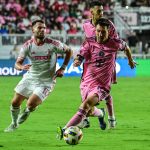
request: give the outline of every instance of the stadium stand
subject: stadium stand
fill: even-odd
[[[89,6],[89,0],[36,0],[0,0],[0,45],[3,45],[0,49],[0,58],[10,58],[11,51],[14,45],[20,45],[31,36],[31,20],[38,16],[44,19],[47,25],[47,34],[52,37],[60,40],[70,45],[75,49],[78,49],[81,44],[83,40],[82,24],[84,20],[90,17]],[[149,55],[149,51],[146,45],[149,41],[150,35],[150,11],[149,9],[150,5],[149,0],[104,0],[104,15],[111,19],[115,24],[120,37],[128,41],[131,37],[131,33],[134,31],[137,41],[135,46],[136,50],[134,51],[135,55],[147,57]]]

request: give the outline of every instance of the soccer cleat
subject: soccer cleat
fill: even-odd
[[[30,113],[29,111],[27,112],[23,111],[19,116],[17,123],[20,124],[21,124],[29,117]]]
[[[15,131],[18,127],[18,125],[16,124],[11,123],[4,131],[5,132],[11,132]]]
[[[99,122],[100,126],[101,129],[104,130],[105,130],[107,125],[106,126],[105,117],[105,109],[104,108],[100,108],[100,109],[103,113],[103,116],[102,117],[98,117]]]
[[[62,140],[65,129],[60,128],[62,127],[57,127],[57,133],[56,137],[58,140]]]
[[[111,129],[115,128],[117,123],[116,119],[108,119],[109,127],[109,129]]]
[[[90,127],[90,123],[89,118],[86,118],[82,120],[81,123],[80,122],[77,126],[81,129],[85,128],[89,128]]]
[[[82,121],[84,121],[84,128],[89,128],[90,127],[90,123],[89,118],[86,118]]]

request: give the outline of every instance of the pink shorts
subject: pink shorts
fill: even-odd
[[[85,85],[81,87],[80,86],[81,92],[82,101],[83,101],[89,96],[94,95],[92,94],[97,94],[99,98],[99,102],[100,101],[107,98],[109,96],[109,92],[107,92],[103,89],[98,86],[99,85],[91,87],[89,86],[85,86]]]

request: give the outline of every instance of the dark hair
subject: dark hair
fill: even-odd
[[[39,19],[34,19],[32,22],[32,27],[38,22],[44,23],[44,21],[42,19],[38,18]]]
[[[100,18],[101,19],[97,20],[96,25],[100,25],[109,27],[110,25],[110,21],[106,18],[102,18],[104,17]]]
[[[90,8],[92,8],[96,6],[103,6],[103,3],[99,1],[94,1],[90,2]]]

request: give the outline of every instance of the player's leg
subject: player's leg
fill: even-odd
[[[16,130],[18,126],[17,122],[20,111],[20,106],[23,101],[25,98],[25,97],[17,93],[15,93],[14,98],[13,96],[11,107],[10,105],[10,110],[12,121],[10,125],[3,131],[7,132],[11,132],[15,130],[15,128]]]
[[[105,130],[106,129],[105,114],[105,109],[103,108],[99,109],[96,107],[94,107],[93,111],[91,108],[92,111],[90,115],[97,117],[98,117],[99,125],[102,130]],[[96,94],[99,100],[97,104],[103,99],[104,99],[108,96],[108,92],[103,89],[98,86],[100,85],[98,85],[96,86],[89,91],[89,95],[91,95]]]
[[[29,116],[31,112],[33,112],[36,108],[36,107],[42,103],[42,101],[37,95],[33,94],[32,94],[30,98],[28,99],[26,107],[23,111],[19,116],[18,120],[18,124],[22,124]]]
[[[111,95],[110,95],[107,97],[106,97],[105,101],[106,99],[106,104],[108,112],[108,118],[109,128],[115,128],[116,124],[116,120],[114,112],[113,101],[113,99]]]
[[[94,94],[92,95],[87,97],[87,98],[80,106],[78,111],[69,121],[63,129],[62,130],[59,126],[57,133],[58,131],[57,137],[58,139],[62,139],[63,136],[62,135],[64,130],[69,127],[71,126],[75,126],[79,124],[82,120],[82,119],[86,117],[87,114],[92,108],[93,107],[98,103],[99,99],[97,95],[98,94]]]
[[[89,128],[90,126],[90,118],[89,117],[85,117],[77,126],[82,129],[85,128]]]
[[[91,116],[98,117],[99,125],[102,130],[105,130],[106,128],[105,115],[105,109],[103,108],[98,109],[97,107],[93,107],[95,108],[91,109],[91,112],[90,110],[88,115]]]
[[[90,126],[90,118],[86,116],[84,119],[83,117],[83,119],[77,126],[82,129],[83,128],[89,128]],[[82,102],[85,101],[86,97],[88,93],[87,94],[88,90],[88,84],[86,87],[84,84],[82,88],[82,84],[80,88],[80,89],[82,100]]]
[[[88,116],[98,117],[99,124],[101,129],[104,130],[106,129],[105,114],[105,109],[103,108],[98,109],[97,107],[92,107],[94,108],[90,110],[87,115]],[[82,129],[83,128],[88,128],[89,126],[88,125],[90,124],[89,119],[89,117],[84,118],[82,121],[80,121],[82,122],[77,125],[77,126]]]
[[[29,98],[27,102],[26,108],[23,111],[19,116],[18,120],[18,124],[21,124],[29,117],[30,113],[34,111],[38,105],[39,105],[48,97],[49,93],[53,91],[55,84],[56,83],[51,82],[53,83],[49,83],[45,85],[45,84],[40,85],[42,86],[35,87],[35,90],[34,88],[33,93]]]

